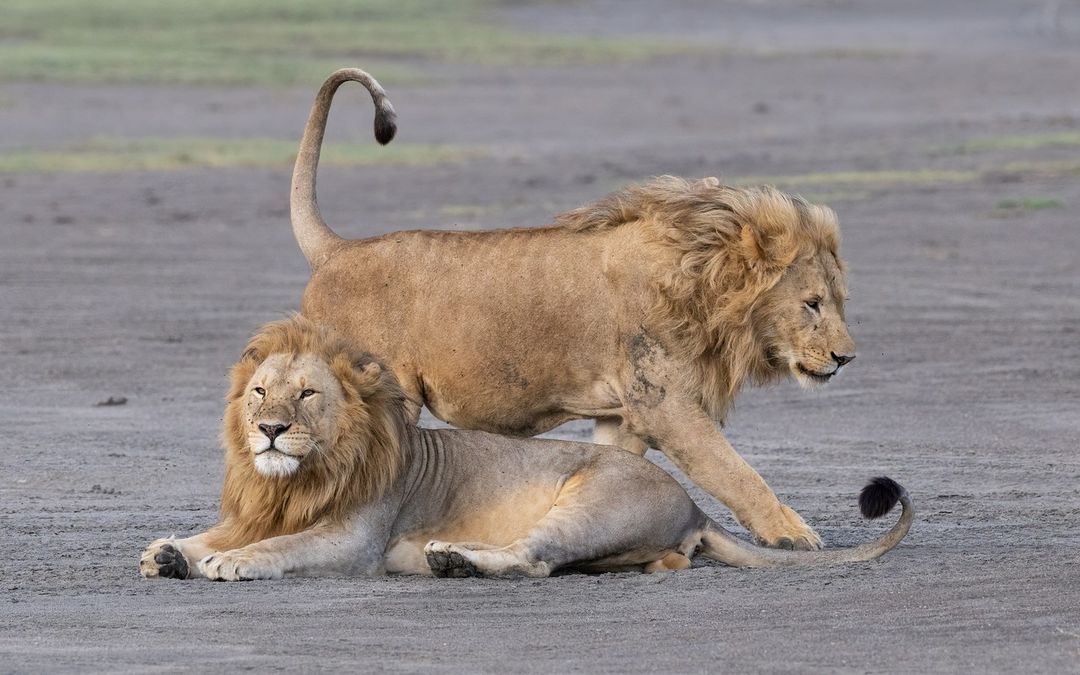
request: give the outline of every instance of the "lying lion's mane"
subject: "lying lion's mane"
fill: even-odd
[[[696,181],[663,175],[647,183],[628,187],[593,203],[557,216],[556,225],[582,233],[633,224],[642,226],[654,248],[653,281],[658,294],[645,320],[669,334],[676,357],[696,364],[696,381],[687,384],[701,393],[701,404],[721,422],[742,384],[748,380],[761,384],[783,377],[786,373],[769,359],[775,341],[767,308],[761,301],[789,267],[828,250],[843,270],[839,255],[840,234],[834,212],[768,186],[743,188],[722,185],[714,177]]]
[[[222,441],[226,451],[226,472],[221,504],[222,522],[213,537],[215,549],[236,548],[274,536],[296,533],[317,523],[345,521],[362,505],[378,498],[397,478],[407,461],[408,446],[403,409],[406,398],[387,367],[364,368],[377,360],[300,316],[267,325],[251,339],[243,356],[230,372],[231,386],[227,396]],[[256,470],[246,438],[244,402],[247,386],[256,369],[269,355],[281,353],[294,355],[315,354],[325,358],[344,391],[344,404],[338,412],[338,435],[330,444],[322,444],[307,456],[295,474],[287,477],[266,477]]]

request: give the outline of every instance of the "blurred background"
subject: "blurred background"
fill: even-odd
[[[100,667],[105,658],[145,670],[163,651],[213,669],[232,659],[259,666],[425,668],[440,663],[493,670],[518,657],[535,669],[777,669],[874,670],[901,662],[913,670],[1069,670],[1080,656],[1080,584],[1073,569],[1080,553],[1080,420],[1076,403],[1080,370],[1080,2],[1073,0],[552,0],[548,1],[6,0],[0,6],[0,383],[0,419],[6,426],[0,459],[0,581],[13,602],[0,602],[0,656],[13,669]],[[790,385],[745,392],[725,431],[745,458],[834,546],[865,541],[875,530],[856,517],[854,492],[869,475],[892,474],[911,489],[921,514],[908,540],[878,564],[839,571],[736,572],[705,566],[663,582],[628,576],[553,579],[536,586],[382,581],[351,585],[280,581],[271,593],[248,586],[139,584],[134,566],[141,546],[164,533],[190,533],[214,522],[220,479],[218,431],[226,372],[254,327],[296,309],[309,272],[288,227],[290,165],[315,91],[332,69],[361,66],[382,81],[399,113],[399,136],[385,149],[371,140],[372,105],[360,86],[343,86],[332,110],[319,183],[322,214],[340,235],[364,238],[408,227],[472,229],[547,224],[554,214],[653,175],[718,176],[728,184],[770,183],[833,207],[840,217],[851,290],[848,314],[860,357],[836,382],[812,396]],[[573,422],[554,435],[588,439],[591,425]],[[724,510],[688,486],[707,510],[735,526]],[[288,622],[264,624],[257,617],[277,612]]]

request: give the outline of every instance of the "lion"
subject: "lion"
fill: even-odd
[[[394,110],[380,84],[361,69],[342,69],[330,76],[318,93],[303,134],[292,179],[291,220],[295,237],[313,272],[302,297],[301,312],[313,320],[330,325],[383,357],[411,400],[410,419],[416,421],[421,405],[454,426],[520,436],[534,436],[573,419],[595,419],[594,442],[616,445],[640,455],[652,446],[671,459],[692,481],[727,506],[761,545],[816,550],[822,541],[795,511],[781,502],[758,473],[733,448],[719,429],[741,386],[793,378],[808,389],[826,384],[856,357],[845,320],[846,272],[839,254],[840,235],[834,211],[768,187],[731,187],[711,178],[693,181],[667,176],[617,191],[597,202],[559,215],[552,226],[475,232],[405,231],[353,242],[339,237],[323,221],[316,201],[315,180],[321,144],[333,95],[342,82],[358,81],[368,89],[376,106],[375,131],[378,142],[389,143],[396,130]]]
[[[559,570],[659,572],[686,569],[695,553],[734,566],[795,566],[870,560],[897,546],[910,527],[914,512],[907,491],[889,478],[874,479],[862,492],[859,505],[867,517],[882,516],[899,501],[903,511],[895,526],[877,541],[853,548],[811,552],[767,549],[743,543],[703,513],[674,478],[645,458],[616,447],[557,440],[511,438],[480,431],[418,428],[410,423],[406,396],[390,371],[350,342],[300,316],[269,324],[253,337],[232,371],[222,434],[226,463],[220,522],[206,532],[182,539],[158,539],[145,550],[140,563],[142,576],[223,580],[272,579],[284,576],[416,574],[440,576],[545,577]]]

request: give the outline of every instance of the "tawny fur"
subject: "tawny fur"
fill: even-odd
[[[357,364],[371,362],[371,357],[298,317],[270,324],[252,338],[241,360],[231,369],[222,440],[225,450],[226,472],[221,504],[222,526],[215,531],[210,544],[217,549],[237,548],[270,537],[299,532],[317,522],[340,523],[355,513],[358,507],[379,497],[397,478],[406,459],[402,442],[404,395],[390,373],[380,369],[373,374],[356,369]],[[269,354],[279,353],[314,354],[325,358],[342,385],[347,404],[337,409],[339,435],[318,447],[297,475],[286,478],[267,477],[256,471],[248,445],[242,402],[248,384],[259,363]]]
[[[722,185],[713,177],[695,181],[663,175],[647,183],[619,190],[596,202],[559,215],[555,224],[582,233],[633,224],[645,229],[645,236],[664,252],[653,265],[656,296],[646,321],[674,336],[675,357],[696,364],[702,405],[715,417],[722,420],[743,383],[767,384],[787,375],[764,357],[770,350],[767,316],[753,311],[790,266],[827,251],[843,271],[839,256],[840,233],[833,210],[766,186],[745,188]]]
[[[409,419],[415,422],[423,403],[438,417],[458,427],[525,436],[541,433],[573,419],[595,418],[597,438],[639,454],[653,446],[669,457],[691,480],[729,507],[758,540],[769,545],[816,549],[821,540],[736,452],[717,428],[743,384],[793,378],[808,388],[826,383],[854,356],[855,347],[844,320],[845,280],[834,213],[769,187],[746,188],[723,186],[714,178],[692,181],[667,176],[623,190],[559,217],[551,227],[474,232],[405,231],[353,242],[337,235],[323,222],[314,196],[318,154],[334,90],[348,79],[363,83],[375,101],[377,126],[388,129],[393,117],[384,90],[365,72],[347,68],[334,73],[320,89],[307,122],[294,171],[291,206],[293,232],[313,271],[302,300],[303,315],[332,327],[381,356],[410,398]]]
[[[865,515],[879,517],[899,501],[905,510],[895,526],[882,537],[854,548],[825,551],[774,551],[743,543],[706,516],[672,477],[645,458],[612,447],[555,440],[517,439],[472,431],[419,429],[405,423],[405,397],[390,373],[371,357],[332,335],[300,316],[267,325],[251,342],[234,370],[226,407],[224,440],[227,468],[220,523],[206,532],[181,539],[173,537],[153,541],[142,554],[139,571],[147,578],[274,579],[289,575],[433,574],[437,576],[546,576],[559,569],[662,572],[686,569],[695,553],[735,566],[793,566],[843,563],[874,559],[899,544],[911,525],[913,513],[906,489],[887,478],[878,478],[865,489],[860,501]],[[259,459],[272,451],[296,459],[286,471],[269,470]]]

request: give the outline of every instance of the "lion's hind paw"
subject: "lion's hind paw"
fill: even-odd
[[[461,554],[459,547],[446,542],[432,541],[425,546],[425,554],[429,567],[435,577],[445,577],[460,578],[482,576],[476,566]]]

